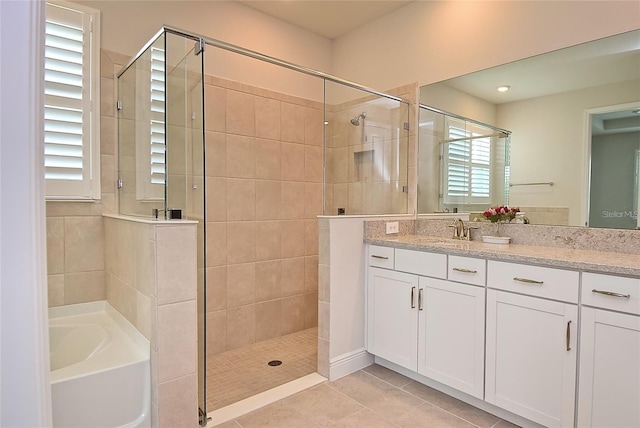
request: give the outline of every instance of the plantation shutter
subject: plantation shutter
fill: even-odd
[[[57,5],[48,3],[45,32],[45,64],[44,145],[45,178],[47,182],[47,195],[52,196],[91,196],[91,108],[92,104],[90,74],[91,59],[90,44],[91,17],[81,12]]]
[[[448,132],[447,165],[447,181],[446,202],[487,203],[490,197],[491,173],[490,165],[491,159],[491,137],[483,136],[455,126],[449,126]]]
[[[165,53],[163,49],[151,47],[151,100],[150,143],[150,169],[151,175],[150,179],[152,184],[165,184],[166,162],[165,153],[166,147],[165,124]]]

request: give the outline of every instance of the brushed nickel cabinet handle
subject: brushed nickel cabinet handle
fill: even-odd
[[[411,308],[415,308],[415,304],[414,301],[415,301],[414,297],[415,289],[417,287],[412,287],[411,290]]]
[[[515,281],[531,284],[539,284],[537,285],[543,284],[543,281],[539,281],[525,278],[515,277],[512,279]]]
[[[570,343],[571,332],[570,327],[572,321],[571,320],[567,322],[566,337],[566,350],[569,351],[571,350]]]
[[[423,310],[422,303],[422,297],[423,289],[421,288],[419,289],[418,298],[418,307],[419,311],[421,311]]]
[[[473,274],[477,273],[477,270],[473,270],[461,268],[457,268],[455,267],[451,270],[464,273],[473,273]]]
[[[626,298],[628,299],[632,296],[629,294],[623,294],[612,292],[594,289],[591,292],[614,297]]]
[[[375,255],[371,255],[372,258],[380,259],[384,260],[388,260],[389,258],[390,257]]]

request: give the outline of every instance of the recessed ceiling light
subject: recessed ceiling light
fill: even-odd
[[[509,85],[504,85],[497,87],[497,89],[500,92],[505,92],[509,91],[510,87]]]

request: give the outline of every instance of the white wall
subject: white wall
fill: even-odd
[[[43,123],[43,66],[44,2],[1,1],[0,6],[0,120],[0,359],[0,427],[40,427],[51,425],[48,347],[44,204]]]
[[[271,56],[328,73],[331,67],[331,41],[327,39],[233,1],[146,1],[83,0],[75,2],[100,10],[102,19],[102,49],[134,56],[163,24],[233,44]],[[224,54],[219,49],[209,48],[205,53],[207,73],[277,91],[316,100],[322,100],[321,80],[291,72],[253,60],[242,59],[237,55]]]
[[[639,28],[640,1],[597,1],[416,1],[384,17],[335,40],[333,46],[333,74],[376,88],[389,88],[416,81],[421,85],[432,83],[531,56]]]
[[[585,111],[589,109],[638,101],[640,90],[637,82],[625,82],[558,94],[499,105],[496,125],[513,132],[511,139],[511,183],[536,182],[554,182],[553,186],[540,186],[512,187],[509,200],[512,205],[569,207],[569,225],[584,225],[586,212],[587,154],[585,127]]]

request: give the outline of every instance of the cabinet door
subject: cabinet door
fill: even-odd
[[[578,427],[606,427],[610,428],[621,427],[640,427],[640,317],[583,307],[581,322],[581,342],[578,409]]]
[[[418,373],[483,400],[484,386],[484,335],[485,289],[483,288],[446,281],[421,277],[419,293],[422,293],[419,309]]]
[[[487,290],[486,379],[485,401],[549,427],[573,427],[575,402],[577,305],[562,303],[492,290]]]
[[[417,360],[417,337],[418,315],[417,307],[418,281],[418,276],[382,269],[370,267],[368,277],[367,300],[367,326],[368,330],[367,343],[367,349],[370,353],[414,371],[416,370]]]

